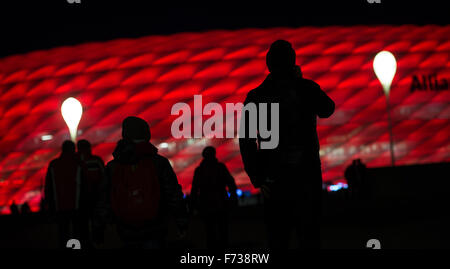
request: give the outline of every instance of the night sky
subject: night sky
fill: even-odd
[[[237,29],[251,27],[263,28],[281,26],[296,27],[306,25],[319,26],[323,25],[398,24],[448,24],[449,19],[448,8],[445,8],[445,1],[392,1],[382,0],[381,4],[370,4],[365,0],[343,1],[275,1],[271,4],[260,1],[245,2],[210,1],[208,5],[190,2],[182,4],[172,1],[156,4],[151,1],[103,1],[81,0],[81,4],[70,4],[65,0],[56,1],[32,1],[28,3],[21,1],[13,6],[2,3],[0,7],[1,38],[0,57],[41,49],[47,49],[64,45],[72,45],[92,41],[101,41],[119,38],[130,38],[156,34],[166,34],[190,31],[204,31],[212,29]]]

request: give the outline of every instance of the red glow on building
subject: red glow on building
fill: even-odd
[[[411,90],[414,76],[422,81],[423,76],[436,75],[438,79],[450,81],[450,26],[395,26],[306,27],[298,28],[248,29],[232,31],[212,31],[201,33],[188,33],[117,40],[62,47],[7,57],[0,60],[0,209],[14,201],[19,204],[28,201],[35,211],[39,204],[41,189],[48,162],[58,155],[61,143],[70,136],[60,112],[61,103],[69,96],[77,98],[83,105],[84,113],[79,126],[80,137],[92,141],[94,153],[109,161],[116,142],[121,138],[121,120],[131,114],[147,119],[152,129],[152,142],[156,145],[166,142],[159,152],[171,160],[184,191],[188,191],[195,167],[199,164],[203,147],[208,143],[217,146],[218,159],[225,162],[242,189],[250,188],[249,181],[243,169],[237,141],[232,139],[173,139],[169,130],[174,116],[170,116],[171,106],[178,102],[192,103],[194,94],[202,94],[204,102],[243,102],[248,91],[260,84],[268,72],[265,66],[265,54],[270,44],[277,39],[286,39],[292,43],[297,53],[297,61],[306,77],[317,81],[336,103],[337,109],[331,118],[319,121],[318,131],[320,139],[324,182],[342,179],[345,167],[355,158],[360,158],[370,167],[390,165],[390,161],[385,96],[372,68],[372,61],[377,52],[387,49],[395,55],[398,65],[391,91],[391,102],[396,161],[398,165],[450,161],[450,90]],[[52,140],[42,140],[45,135],[52,135]]]

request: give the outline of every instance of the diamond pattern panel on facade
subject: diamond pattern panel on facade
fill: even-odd
[[[248,178],[243,170],[236,139],[174,139],[170,132],[171,122],[177,117],[170,115],[172,105],[178,102],[193,103],[193,95],[202,94],[204,103],[215,102],[222,104],[243,101],[248,91],[260,84],[268,72],[265,66],[265,55],[270,44],[277,39],[286,39],[292,43],[297,53],[297,63],[301,66],[305,77],[315,80],[335,100],[337,107],[335,114],[328,119],[319,120],[318,130],[320,139],[324,181],[331,182],[342,179],[345,167],[355,158],[361,158],[370,167],[390,165],[385,97],[372,69],[373,58],[380,50],[389,50],[395,55],[398,65],[390,96],[396,159],[398,165],[450,161],[450,65],[450,26],[405,26],[347,26],[226,30],[215,30],[202,33],[186,33],[89,43],[15,55],[0,59],[0,210],[5,213],[10,202],[22,203],[28,201],[36,211],[40,200],[43,181],[48,162],[57,156],[62,142],[70,136],[60,113],[60,106],[67,97],[75,97],[83,104],[84,114],[79,127],[79,137],[92,141],[94,153],[109,161],[115,145],[121,134],[120,128],[121,120],[128,115],[141,116],[151,124],[153,141],[160,149],[160,153],[170,159],[185,192],[189,191],[194,168],[199,164],[203,147],[209,144],[216,145],[219,159],[224,161],[242,189],[251,189]],[[410,90],[418,79],[422,90]],[[53,138],[45,141],[41,137],[49,135]],[[437,82],[442,90],[435,90]]]

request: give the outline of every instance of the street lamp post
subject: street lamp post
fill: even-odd
[[[373,63],[373,68],[375,73],[383,88],[386,98],[387,111],[388,121],[388,125],[390,141],[390,145],[391,165],[395,167],[395,162],[394,145],[392,127],[389,96],[391,84],[396,72],[397,66],[396,60],[394,56],[391,52],[387,51],[380,51],[375,57]]]
[[[69,129],[71,140],[74,142],[76,142],[78,124],[80,122],[83,111],[81,103],[76,99],[72,97],[66,99],[63,103],[61,107],[61,114]]]

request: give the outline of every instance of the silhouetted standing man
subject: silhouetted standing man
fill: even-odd
[[[88,140],[82,139],[77,142],[77,154],[80,161],[85,171],[86,177],[86,188],[85,197],[83,197],[86,201],[86,209],[83,213],[82,219],[83,223],[82,232],[84,238],[89,238],[89,233],[90,221],[96,221],[93,217],[95,206],[100,196],[100,192],[99,188],[101,183],[105,178],[105,168],[103,160],[98,156],[92,154],[91,144]],[[97,230],[99,225],[97,223],[93,223],[92,227],[94,236],[99,234]]]
[[[248,174],[254,186],[261,189],[265,199],[266,222],[268,230],[270,248],[287,248],[293,228],[296,230],[300,247],[305,248],[320,248],[320,222],[322,185],[321,166],[319,155],[319,143],[316,128],[317,116],[324,118],[331,116],[334,111],[335,104],[321,89],[317,83],[303,78],[299,67],[295,65],[296,55],[290,43],[283,40],[278,40],[272,44],[266,56],[266,62],[270,73],[262,84],[248,93],[245,104],[254,103],[258,106],[262,103],[279,103],[279,145],[274,149],[262,149],[258,147],[262,138],[258,135],[258,139],[246,138],[240,138],[240,148],[245,170]],[[246,128],[248,131],[248,120]],[[270,126],[270,116],[268,120]]]
[[[85,206],[84,195],[84,186],[85,172],[75,153],[75,145],[72,141],[66,140],[62,146],[62,152],[60,156],[50,162],[46,176],[45,189],[45,204],[48,210],[51,214],[56,216],[59,224],[59,242],[61,247],[65,247],[67,240],[73,238],[81,240],[80,221],[80,215]],[[70,233],[70,226],[73,230],[73,233]],[[85,243],[82,240],[81,244]]]
[[[208,146],[202,151],[203,159],[200,165],[195,169],[191,192],[191,200],[194,208],[198,208],[206,226],[207,244],[208,248],[223,248],[227,247],[228,241],[228,210],[231,205],[237,202],[237,197],[236,192],[237,188],[234,179],[225,165],[217,160],[216,155],[216,151],[214,147]],[[227,188],[230,194],[230,198],[228,197]]]

